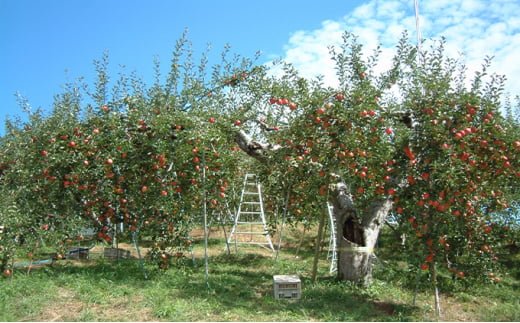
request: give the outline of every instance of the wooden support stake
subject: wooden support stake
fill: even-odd
[[[314,260],[313,265],[312,276],[311,281],[314,283],[316,280],[317,275],[318,263],[320,251],[320,246],[323,239],[323,229],[325,221],[326,213],[326,209],[324,208],[322,212],[320,217],[318,231],[318,235],[316,241]]]

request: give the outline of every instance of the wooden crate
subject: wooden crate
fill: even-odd
[[[298,275],[273,275],[273,283],[274,295],[275,299],[301,299],[301,281]]]
[[[123,249],[119,248],[105,248],[104,251],[104,256],[105,258],[114,259],[129,259],[130,257],[130,251],[128,250]]]
[[[85,247],[85,248],[80,247],[80,248],[69,249],[68,252],[68,258],[75,259],[88,259],[89,257],[89,251],[90,249]]]

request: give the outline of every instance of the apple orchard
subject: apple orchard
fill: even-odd
[[[511,242],[517,231],[520,137],[518,107],[503,95],[505,77],[485,74],[490,62],[485,60],[480,72],[468,76],[461,61],[445,56],[443,41],[434,42],[430,49],[418,52],[404,34],[396,49],[392,64],[385,72],[376,72],[380,52],[366,57],[355,36],[345,32],[342,45],[329,50],[336,65],[338,85],[333,88],[316,79],[303,78],[294,67],[283,62],[255,67],[254,60],[232,56],[226,49],[219,64],[209,66],[205,53],[196,62],[185,37],[180,37],[173,51],[171,68],[163,80],[157,71],[154,85],[146,86],[141,80],[126,75],[112,81],[107,72],[107,55],[94,64],[98,75],[94,84],[66,84],[63,93],[56,95],[52,112],[28,110],[28,122],[7,121],[6,133],[0,140],[1,199],[0,218],[4,228],[0,242],[0,269],[9,272],[13,255],[31,251],[40,240],[55,247],[58,256],[79,239],[82,228],[93,228],[100,243],[112,244],[118,226],[117,239],[145,239],[153,241],[155,262],[165,270],[175,252],[188,250],[191,230],[200,224],[204,209],[214,218],[236,204],[244,172],[255,172],[262,180],[269,219],[274,229],[285,211],[289,223],[317,223],[328,201],[334,206],[338,244],[338,278],[369,284],[372,273],[371,260],[381,227],[391,218],[394,228],[404,237],[403,250],[408,256],[409,266],[429,272],[433,281],[440,270],[465,279],[487,277],[497,266],[496,248]]]

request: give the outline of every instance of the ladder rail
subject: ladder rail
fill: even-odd
[[[329,216],[330,231],[329,246],[327,257],[331,259],[331,262],[329,272],[331,273],[337,270],[337,248],[336,225],[336,220],[334,214],[334,206],[327,202],[327,205]]]
[[[245,190],[243,189],[241,193],[240,200],[238,207],[237,212],[234,219],[234,224],[232,228],[232,230],[228,239],[228,243],[231,243],[231,239],[234,235],[235,237],[235,250],[237,246],[237,236],[235,232],[236,232],[237,224],[241,210],[242,202],[243,202],[244,194]],[[247,173],[246,175],[243,182],[243,187],[245,187],[247,180]]]
[[[270,247],[270,249],[274,252],[275,250],[271,240],[270,236],[268,232],[268,229],[265,217],[264,208],[263,203],[260,202],[259,207],[260,205],[261,215],[262,221],[264,226],[264,230],[267,234],[266,233],[266,238]],[[259,199],[259,201],[263,201],[261,188],[261,184],[259,183],[257,183],[257,187]]]

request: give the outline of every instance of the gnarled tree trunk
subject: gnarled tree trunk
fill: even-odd
[[[392,200],[387,198],[374,200],[366,211],[360,211],[355,208],[351,194],[347,187],[344,183],[337,183],[332,198],[334,208],[334,214],[336,218],[336,226],[338,270],[338,275],[339,279],[353,281],[363,285],[370,284],[372,276],[372,256],[379,234],[380,229],[389,213],[392,207]]]

